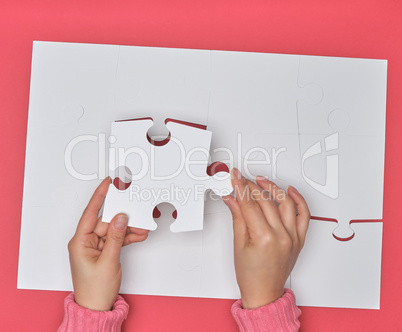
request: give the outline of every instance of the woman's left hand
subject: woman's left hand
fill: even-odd
[[[144,241],[148,235],[148,230],[127,227],[128,217],[124,214],[119,214],[114,217],[110,224],[102,222],[98,215],[103,203],[111,181],[110,178],[105,178],[95,191],[78,224],[76,232],[68,245],[70,260],[71,271],[75,295],[75,302],[81,306],[85,307],[92,310],[105,311],[112,309],[119,291],[121,283],[122,270],[120,262],[120,254],[122,246],[137,242]]]

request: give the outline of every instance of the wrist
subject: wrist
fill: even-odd
[[[98,300],[94,298],[89,299],[81,298],[79,295],[75,294],[74,299],[75,303],[84,308],[95,311],[111,311],[113,308],[114,304],[116,300],[110,301]]]
[[[243,295],[243,293],[241,297],[243,310],[244,309],[255,309],[269,304],[274,302],[283,296],[284,292],[284,288],[282,290],[267,294],[259,293],[260,294],[250,295]]]

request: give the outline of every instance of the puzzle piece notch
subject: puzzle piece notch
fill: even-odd
[[[127,189],[128,189],[132,182],[132,178],[133,176],[130,169],[128,167],[124,166],[120,166],[116,168],[114,177],[113,181],[113,185],[119,190],[123,191]]]
[[[171,119],[166,120],[167,127],[172,134],[168,143],[162,146],[154,146],[149,142],[146,134],[152,125],[152,119],[142,119],[138,121],[120,121],[112,124],[112,132],[116,137],[116,142],[110,144],[113,149],[119,148],[128,149],[134,145],[137,149],[141,149],[148,158],[151,151],[156,155],[155,160],[162,164],[169,171],[173,171],[169,161],[179,159],[180,155],[174,144],[179,142],[183,151],[189,154],[193,148],[197,151],[194,155],[204,157],[196,160],[199,164],[193,165],[191,179],[188,174],[181,171],[175,174],[174,180],[165,178],[159,181],[153,181],[150,176],[149,167],[149,158],[146,162],[148,167],[142,174],[133,172],[133,181],[129,188],[124,191],[119,190],[113,185],[109,186],[109,190],[105,202],[104,221],[108,222],[114,213],[123,212],[129,215],[129,225],[152,230],[156,228],[154,220],[149,220],[155,207],[159,202],[168,201],[174,205],[177,211],[177,219],[171,226],[171,231],[177,232],[202,229],[203,219],[204,193],[209,188],[219,195],[228,195],[232,190],[230,177],[219,172],[211,176],[207,176],[207,165],[211,132]],[[152,202],[145,201],[134,197],[130,191],[135,184],[140,191],[152,188],[153,192],[169,189],[170,185],[180,189],[193,189],[198,184],[200,192],[195,194],[202,193],[202,197],[188,198],[184,206],[182,198],[165,199],[159,196]],[[116,163],[113,159],[117,156],[110,154],[111,173],[116,173],[116,166],[125,166],[133,170],[138,160],[127,158],[123,163],[120,159]],[[198,153],[197,149],[208,154],[203,155]],[[186,158],[186,165],[191,163]],[[188,225],[188,220],[193,221]]]
[[[201,129],[206,130],[207,127],[205,125],[194,123],[178,120],[170,118],[164,119],[163,126],[161,122],[156,123],[148,130],[147,137],[148,141],[155,146],[162,146],[168,143],[171,137],[171,133],[167,129],[166,123],[173,122]],[[152,120],[152,118],[148,118]]]
[[[338,132],[342,133],[346,130],[350,123],[350,117],[348,113],[345,110],[341,109],[333,109],[329,114],[328,119],[328,123],[331,128],[333,132]]]
[[[315,83],[309,83],[304,85],[300,85],[298,80],[298,89],[296,93],[297,95],[297,103],[302,102],[303,102],[310,105],[316,105],[320,103],[323,99],[324,93],[323,88],[319,85]],[[296,111],[297,113],[297,108]]]
[[[353,222],[351,220],[348,226],[344,225],[348,223],[338,223],[338,220],[331,218],[312,216],[311,215],[311,219],[314,220],[322,221],[327,222],[332,222],[337,224],[332,232],[332,235],[336,240],[341,241],[349,241],[353,239],[355,235],[355,232],[351,225]],[[336,232],[337,234],[336,236],[335,231],[335,230],[339,230]]]

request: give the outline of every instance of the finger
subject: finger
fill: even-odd
[[[288,232],[292,236],[297,236],[296,223],[296,208],[295,203],[291,197],[287,195],[285,191],[274,183],[266,178],[261,176],[257,176],[257,182],[263,189],[269,193],[278,204],[278,208],[281,219],[283,224]]]
[[[298,192],[296,188],[289,186],[288,191],[289,195],[291,196],[294,201],[296,205],[297,215],[296,219],[297,225],[297,231],[301,244],[304,245],[304,243],[309,223],[311,217],[309,209],[305,200],[302,195]]]
[[[98,219],[97,223],[93,232],[97,235],[102,238],[102,237],[106,236],[109,225],[109,223],[105,222],[102,221],[102,217],[101,215]]]
[[[232,174],[232,184],[235,190],[236,200],[239,204],[244,219],[245,219],[250,237],[257,237],[267,233],[267,231],[270,231],[270,227],[266,220],[264,215],[259,206],[252,196],[249,185],[246,180],[237,169],[233,169]]]
[[[120,260],[120,256],[121,248],[123,244],[126,234],[127,229],[128,219],[127,215],[123,214],[117,214],[112,220],[109,226],[104,247],[100,259],[102,260],[106,260],[111,263],[116,263],[118,264]]]
[[[141,242],[146,240],[148,236],[148,233],[143,234],[129,233],[125,236],[123,243],[123,246],[126,246],[133,243]]]
[[[230,210],[232,215],[233,221],[234,242],[235,246],[239,246],[243,247],[247,243],[249,236],[246,223],[243,217],[240,206],[236,200],[233,196],[228,195],[223,197],[223,200]]]
[[[133,227],[128,227],[128,232],[131,233],[141,235],[148,234],[149,232],[150,231],[145,229]]]
[[[84,211],[80,220],[77,227],[77,233],[82,234],[87,234],[92,233],[96,226],[98,219],[98,215],[103,203],[111,181],[110,176],[109,178],[104,179],[94,192],[87,206]]]
[[[97,224],[94,230],[94,233],[98,235],[98,236],[102,238],[103,237],[107,234],[108,226],[109,228],[109,223],[105,222],[102,222],[102,216],[99,216]],[[150,231],[145,229],[133,227],[127,227],[127,233],[131,233],[141,235],[148,234],[149,232]]]
[[[273,199],[270,194],[265,191],[259,186],[251,181],[248,181],[252,194],[259,205],[268,223],[274,228],[280,230],[284,230],[284,226],[280,215],[277,207]]]

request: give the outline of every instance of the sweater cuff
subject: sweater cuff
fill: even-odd
[[[109,332],[116,332],[121,331],[121,326],[128,314],[129,306],[120,295],[117,296],[116,301],[111,311],[95,311],[79,306],[74,299],[74,293],[70,293],[66,298],[64,302],[64,318],[62,323],[57,332],[64,332],[71,331],[78,332],[82,331]]]
[[[280,331],[289,332],[298,331],[300,327],[300,323],[298,319],[301,313],[300,309],[296,305],[294,293],[289,289],[285,289],[284,295],[276,301],[261,307],[254,309],[243,309],[241,300],[236,301],[232,306],[232,314],[238,325],[240,332],[251,331]]]

